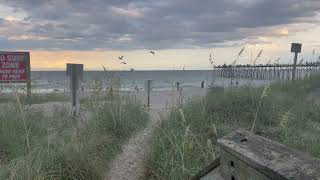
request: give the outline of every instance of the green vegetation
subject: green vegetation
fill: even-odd
[[[312,77],[307,80],[284,84],[276,83],[270,85],[263,88],[255,88],[245,87],[237,89],[230,89],[223,91],[210,91],[204,99],[197,99],[192,102],[174,110],[159,126],[155,132],[152,141],[152,147],[146,165],[147,169],[146,176],[158,179],[187,179],[193,176],[213,160],[219,155],[219,149],[216,140],[221,137],[233,131],[240,130],[252,131],[255,133],[282,143],[320,158],[320,107],[319,102],[320,96],[320,77]],[[318,96],[314,95],[318,91]]]
[[[99,102],[87,102],[83,107],[81,116],[76,118],[72,118],[66,108],[60,108],[52,109],[54,115],[49,117],[45,114],[34,113],[18,101],[13,103],[2,104],[0,110],[0,179],[19,179],[23,180],[52,179],[103,179],[107,170],[107,165],[120,150],[121,145],[131,136],[145,125],[148,120],[148,116],[140,105],[129,98],[114,94],[111,97],[107,96],[101,98]]]
[[[50,102],[64,102],[69,100],[69,98],[65,96],[61,93],[51,93],[35,94],[31,94],[29,101],[25,93],[23,94],[19,94],[19,98],[21,103],[24,104],[40,104]],[[14,98],[13,95],[8,93],[9,94],[2,94],[0,97],[0,103],[5,103],[9,102]]]

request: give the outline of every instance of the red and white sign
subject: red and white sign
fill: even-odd
[[[25,82],[29,79],[30,69],[30,56],[29,52],[0,52],[0,82]]]

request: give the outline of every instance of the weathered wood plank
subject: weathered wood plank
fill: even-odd
[[[191,179],[193,180],[198,180],[205,176],[220,165],[220,157],[219,157],[216,159],[211,163],[203,169],[196,175]]]
[[[218,141],[222,149],[222,150],[238,159],[254,169],[262,173],[271,179],[288,180],[288,179],[299,180],[320,180],[320,160],[318,159],[289,148],[281,144],[262,137],[255,135],[251,135],[247,132],[237,132],[229,135],[219,140]]]
[[[199,179],[202,180],[223,180],[225,179],[221,176],[220,172],[220,168],[218,167],[214,169],[204,176]]]
[[[259,171],[253,168],[245,162],[242,161],[231,154],[226,152],[223,149],[221,152],[221,162],[220,169],[222,177],[226,180],[270,180],[272,179],[268,177]]]

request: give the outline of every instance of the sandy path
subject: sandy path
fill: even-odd
[[[126,180],[137,179],[144,175],[144,168],[143,164],[145,159],[146,151],[148,150],[148,146],[151,135],[154,128],[160,120],[160,117],[164,115],[166,109],[162,109],[158,106],[163,106],[163,104],[155,104],[156,107],[153,107],[149,109],[150,120],[147,125],[145,129],[140,132],[130,139],[122,148],[122,153],[119,154],[111,164],[111,169],[106,178],[108,180]],[[68,110],[68,113],[71,109],[69,103],[53,102],[38,104],[34,104],[29,107],[29,111],[33,113],[43,113],[46,117],[50,117],[54,116],[54,113],[60,110]],[[50,141],[54,141],[55,135],[54,129],[49,128],[48,131],[50,131],[48,139],[50,139]],[[90,113],[87,111],[83,117],[88,116],[83,119],[90,119]],[[78,125],[82,124],[80,120]]]
[[[145,129],[137,134],[128,141],[122,148],[122,153],[119,154],[110,165],[110,170],[106,176],[105,180],[134,180],[141,179],[144,174],[144,163],[145,159],[149,146],[149,142],[153,131],[158,122],[162,119],[160,118],[166,116],[166,112],[168,107],[172,106],[176,101],[178,94],[170,92],[153,92],[151,100],[151,107],[149,111],[150,117],[150,121]],[[184,100],[187,101],[195,96],[202,96],[206,94],[206,91],[200,90],[201,91],[184,92]],[[144,101],[142,96],[142,101]]]
[[[145,129],[137,134],[132,138],[130,139],[128,143],[123,146],[122,153],[118,155],[115,159],[111,164],[111,169],[109,173],[106,178],[108,180],[131,180],[138,179],[144,175],[144,167],[143,165],[148,147],[149,141],[153,130],[155,126],[160,119],[160,112],[152,109],[150,111],[150,117],[151,121],[150,121]]]
[[[150,121],[148,123],[145,129],[138,133],[129,140],[122,148],[122,152],[118,155],[115,158],[111,163],[110,167],[110,171],[107,172],[105,179],[109,180],[133,180],[140,179],[144,174],[144,163],[150,140],[152,133],[156,126],[159,121],[160,123],[161,117],[166,116],[167,111],[175,104],[177,103],[177,98],[180,96],[178,92],[174,91],[165,91],[163,92],[151,92],[151,108],[149,108]],[[48,116],[53,116],[56,111],[63,110],[70,111],[70,103],[53,102],[48,103],[40,104],[35,104],[28,108],[32,112],[41,112]],[[183,91],[183,102],[187,102],[189,100],[193,97],[198,96],[202,96],[206,94],[206,91],[203,89],[196,89],[198,90]],[[135,94],[136,96],[142,103],[146,103],[146,97],[144,92],[140,92]],[[85,117],[84,120],[92,118],[89,112],[85,112],[83,117]],[[80,125],[83,123],[79,123]]]

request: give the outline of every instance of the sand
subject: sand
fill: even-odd
[[[156,126],[160,121],[162,117],[166,116],[166,114],[173,105],[179,103],[177,102],[182,93],[183,102],[187,102],[193,98],[203,96],[207,93],[205,89],[196,89],[192,90],[187,90],[180,93],[176,91],[167,91],[151,92],[151,106],[149,109],[150,121],[145,129],[137,134],[133,137],[122,147],[122,151],[113,161],[110,166],[110,171],[107,172],[105,180],[133,180],[140,179],[143,177],[145,170],[144,164],[147,152],[149,147],[149,143],[152,133]],[[135,93],[136,97],[142,101],[142,102],[146,102],[146,98],[143,91],[139,93]]]
[[[170,108],[180,103],[184,103],[196,97],[201,97],[205,95],[208,89],[195,88],[191,89],[184,90],[180,92],[175,90],[169,91],[155,91],[151,92],[150,97],[150,107],[146,107],[149,112],[150,120],[145,129],[133,136],[128,142],[123,145],[121,153],[117,155],[110,165],[106,171],[105,179],[109,180],[133,180],[140,179],[144,174],[145,168],[144,163],[149,146],[149,143],[152,133],[156,126],[160,121],[161,117],[165,117],[170,110]],[[59,110],[63,109],[71,112],[71,103],[67,102],[50,102],[48,103],[38,104],[34,104],[28,107],[31,112],[39,113],[43,113],[48,116],[53,116],[53,113]],[[129,95],[134,98],[141,102],[146,106],[147,106],[147,99],[146,92],[142,91],[143,92],[121,92],[121,93]],[[85,119],[89,121],[91,116],[86,113]],[[84,95],[87,96],[88,94]]]

